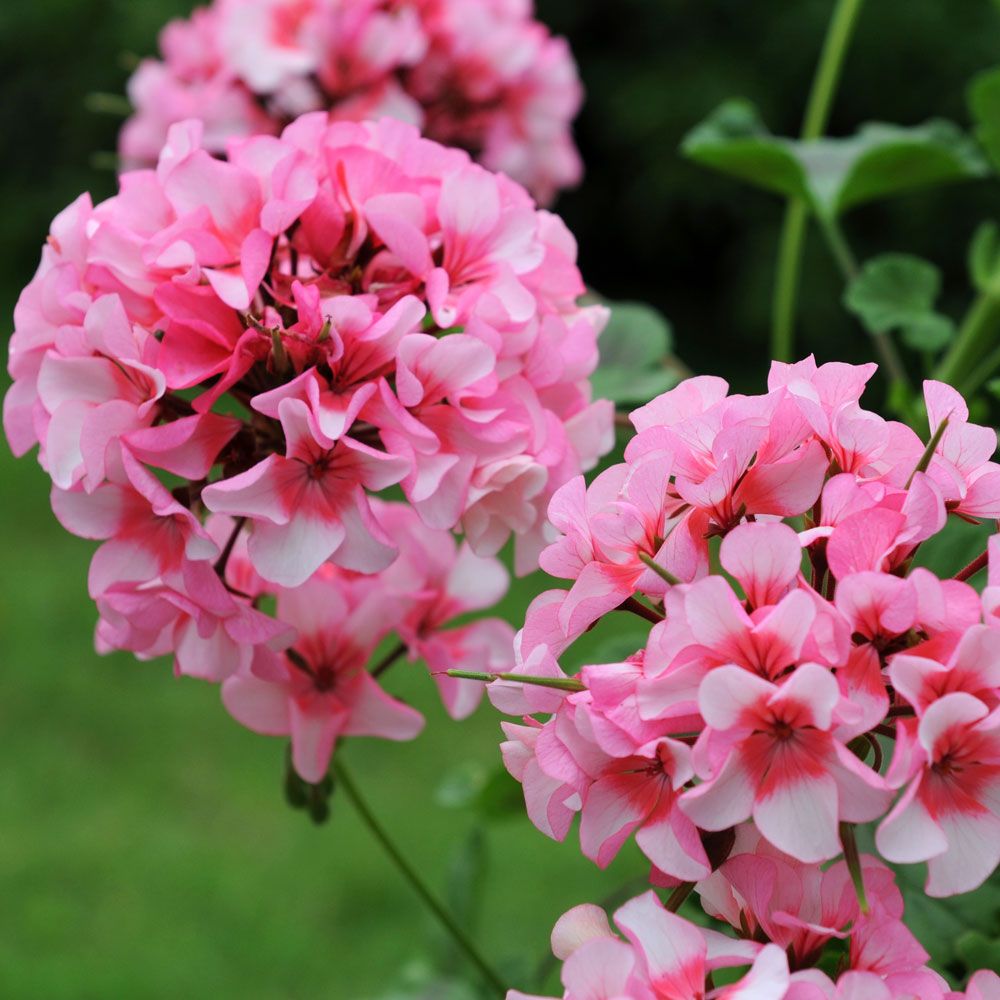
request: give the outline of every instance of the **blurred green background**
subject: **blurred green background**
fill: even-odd
[[[91,546],[60,531],[48,510],[46,478],[30,459],[17,463],[0,447],[0,670],[0,729],[7,750],[0,779],[0,997],[332,997],[346,1000],[388,996],[401,977],[419,979],[421,954],[442,952],[415,899],[336,795],[330,823],[316,829],[282,801],[283,747],[239,729],[223,712],[215,689],[121,655],[100,660],[90,649],[94,614],[84,587]],[[611,297],[651,300],[674,321],[678,352],[694,369],[723,373],[741,388],[757,387],[763,374],[779,202],[685,163],[675,152],[682,135],[728,96],[754,99],[774,132],[795,133],[831,2],[817,0],[539,0],[540,15],[571,39],[590,95],[578,129],[589,179],[558,206],[579,237],[587,282]],[[123,55],[150,53],[160,24],[192,7],[183,0],[7,0],[0,7],[0,126],[5,143],[0,179],[3,215],[0,305],[9,322],[16,293],[31,276],[51,217],[85,188],[99,199],[112,191],[113,175],[93,164],[92,153],[113,149],[117,121],[83,110],[89,91],[121,92],[127,72]],[[934,115],[965,121],[963,89],[972,73],[1000,62],[1000,10],[987,0],[878,0],[865,8],[830,128],[839,135],[872,118],[912,125]],[[430,881],[445,892],[451,868],[478,871],[474,811],[437,802],[497,765],[498,716],[488,707],[463,725],[447,721],[420,667],[396,669],[389,684],[426,711],[427,733],[411,745],[355,742],[345,755],[374,805]],[[631,852],[602,875],[570,844],[551,844],[517,811],[485,833],[482,905],[474,928],[486,953],[517,975],[542,960],[554,918],[578,901],[601,900],[644,869]],[[958,315],[968,296],[964,249],[978,221],[1000,215],[1000,185],[986,182],[913,195],[863,209],[845,221],[861,259],[880,250],[908,250],[934,260],[945,272],[944,308]],[[867,359],[866,337],[839,305],[840,282],[818,239],[807,244],[800,344],[824,358]],[[516,623],[542,580],[519,583],[503,611]]]

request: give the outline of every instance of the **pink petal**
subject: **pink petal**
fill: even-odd
[[[251,676],[234,676],[224,681],[221,690],[222,700],[226,709],[238,722],[254,732],[271,736],[287,736],[290,731],[290,720],[287,691],[284,686],[259,680]]]
[[[759,830],[775,847],[806,863],[815,863],[835,857],[841,850],[838,834],[838,795],[836,783],[831,776],[807,774],[793,757],[794,749],[784,751],[789,759],[785,761],[774,760],[768,775],[768,788],[754,803],[753,816]]]
[[[642,956],[655,994],[671,1000],[696,996],[704,989],[707,946],[698,928],[684,919],[666,910],[651,890],[621,906],[614,914],[615,923],[630,940]]]
[[[360,689],[341,734],[345,736],[368,736],[400,741],[414,739],[424,727],[424,718],[419,712],[388,695],[370,675],[362,674],[360,678]]]
[[[602,908],[592,904],[582,904],[571,909],[561,916],[554,926],[551,937],[552,951],[556,958],[564,961],[581,946],[594,939],[614,937],[606,913]]]
[[[756,607],[777,603],[797,577],[802,561],[802,548],[793,529],[783,523],[756,522],[738,525],[723,540],[719,553],[722,566],[741,583],[751,604]]]

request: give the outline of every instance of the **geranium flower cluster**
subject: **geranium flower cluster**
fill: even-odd
[[[236,716],[261,731],[291,731],[301,774],[308,779],[322,771],[337,732],[413,735],[412,712],[390,704],[362,670],[376,644],[392,629],[437,671],[462,662],[502,667],[510,657],[507,627],[497,622],[440,632],[458,613],[493,606],[505,590],[505,575],[493,556],[514,531],[522,568],[535,564],[549,495],[612,444],[611,406],[590,401],[589,381],[605,310],[575,305],[582,288],[572,237],[556,217],[536,210],[525,190],[388,118],[377,124],[333,123],[318,113],[298,120],[281,135],[234,141],[224,162],[201,147],[199,123],[174,125],[156,170],[125,173],[117,195],[94,207],[84,195],[56,218],[39,269],[17,304],[9,367],[14,382],[4,401],[4,430],[18,455],[39,443],[39,460],[53,480],[53,509],[70,532],[102,541],[90,568],[89,589],[101,613],[97,644],[149,657],[173,652],[178,672],[226,683],[226,701]],[[458,716],[472,710],[478,685],[442,678],[446,704]],[[449,534],[454,528],[467,536],[460,551]],[[392,486],[407,503],[383,502]]]
[[[230,138],[278,132],[300,114],[328,108],[335,119],[374,120],[386,115],[414,124],[431,139],[465,149],[490,169],[504,172],[526,186],[541,203],[549,203],[559,190],[576,183],[583,171],[569,128],[582,101],[582,90],[568,45],[534,20],[531,0],[217,0],[188,19],[170,22],[159,37],[162,60],[144,59],[128,84],[128,96],[136,110],[120,134],[120,154],[130,167],[155,162],[171,124],[196,116],[205,123],[207,149],[222,154]]]
[[[857,1000],[995,1000],[1000,996],[1000,976],[987,969],[973,974],[965,992],[952,991],[945,980],[926,965],[928,955],[901,921],[903,902],[890,870],[874,857],[861,856],[863,872],[879,895],[868,913],[861,912],[847,868],[842,861],[823,871],[774,850],[746,825],[737,829],[732,854],[698,889],[704,910],[736,935],[695,924],[664,906],[652,889],[623,905],[614,914],[617,935],[602,908],[585,903],[562,915],[552,933],[553,954],[562,961],[564,1000]],[[829,944],[840,958],[831,974],[814,965]],[[506,1000],[546,1000],[511,990]],[[715,987],[716,977],[728,984]]]
[[[630,414],[636,431],[624,459],[586,486],[581,476],[554,496],[549,517],[562,534],[540,557],[547,573],[573,582],[569,589],[547,591],[533,603],[517,640],[515,677],[489,685],[494,704],[524,721],[505,724],[504,763],[523,786],[528,814],[538,829],[561,841],[578,813],[582,852],[603,868],[631,837],[650,861],[655,885],[696,885],[709,912],[732,923],[743,938],[778,943],[796,971],[816,963],[820,943],[795,937],[805,925],[829,927],[841,938],[848,922],[899,921],[888,874],[876,859],[858,862],[854,826],[873,823],[878,853],[893,863],[928,862],[927,892],[936,897],[971,891],[990,875],[1000,860],[1000,538],[993,535],[983,556],[945,580],[914,562],[922,544],[943,530],[948,519],[1000,519],[1000,466],[994,463],[996,432],[970,423],[964,400],[946,384],[924,383],[930,440],[862,408],[859,399],[876,366],[816,365],[811,358],[794,365],[773,364],[764,396],[731,395],[721,378],[695,377]],[[623,912],[628,945],[602,934],[566,963],[567,996],[698,996],[718,949],[693,928],[677,938],[649,900]],[[894,924],[872,936],[860,929],[848,968],[881,976],[884,991],[719,993],[728,996],[937,996],[943,993],[895,985],[895,973],[926,975],[906,929]],[[607,614],[632,613],[651,623],[647,642],[622,662],[589,665],[570,678],[557,661],[570,644]],[[672,957],[702,985],[692,990],[661,986],[657,969],[667,945],[650,946],[631,918],[641,911],[678,950]],[[824,911],[845,903],[843,865],[820,868],[842,855],[879,905],[868,914]],[[603,992],[582,990],[576,969],[605,967],[596,949],[616,954],[617,980]],[[906,938],[907,965],[868,963],[867,946]],[[767,947],[755,957],[754,974],[788,984],[789,968]],[[981,597],[966,580],[988,564],[989,583]],[[752,862],[731,853],[736,845],[751,843]]]

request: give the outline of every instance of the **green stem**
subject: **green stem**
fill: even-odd
[[[984,359],[966,379],[960,381],[956,387],[966,399],[975,394],[990,378],[1000,367],[1000,347],[997,347]]]
[[[575,678],[569,677],[551,677],[511,673],[493,673],[466,671],[458,669],[450,669],[443,672],[448,677],[478,681],[489,684],[499,680],[544,687],[574,692],[586,690],[585,684]]]
[[[676,577],[663,567],[656,563],[654,559],[644,552],[638,552],[639,559],[651,570],[672,586],[679,585],[679,581]]]
[[[840,226],[834,218],[822,218],[820,224],[824,237],[845,283],[849,284],[859,276],[859,269],[855,258]]]
[[[793,199],[786,207],[779,248],[777,270],[772,302],[772,353],[777,360],[791,361],[794,349],[794,328],[801,260],[807,217],[806,207],[800,199]],[[825,131],[846,54],[863,0],[838,0],[829,23],[821,55],[812,84],[801,131],[801,138],[806,141],[820,137]]]
[[[852,282],[860,275],[857,262],[840,226],[835,218],[822,218],[819,223],[825,239],[846,285]],[[871,334],[881,364],[892,382],[911,389],[909,377],[891,336],[886,332]]]
[[[984,350],[993,344],[1000,329],[1000,290],[989,289],[980,293],[966,315],[954,343],[934,373],[933,379],[955,385],[967,378],[982,385],[1000,363],[1000,352],[994,351],[985,364],[975,365]]]
[[[852,879],[860,909],[862,914],[866,915],[871,911],[866,895],[863,872],[859,853],[852,824],[842,821],[839,825],[840,838],[846,864]]]
[[[500,977],[486,962],[465,932],[437,899],[415,870],[403,856],[363,799],[341,760],[337,758],[334,762],[334,773],[337,780],[371,834],[381,845],[393,863],[455,943],[500,997],[505,997],[507,989]]]
[[[922,455],[908,479],[905,487],[908,491],[917,473],[925,473],[949,423],[949,418],[945,417],[934,432],[924,450]]]

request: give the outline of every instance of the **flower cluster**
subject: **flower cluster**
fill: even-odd
[[[881,894],[871,912],[861,913],[845,866],[841,862],[824,871],[804,865],[760,843],[743,842],[750,828],[739,827],[733,854],[699,889],[706,912],[737,931],[739,938],[694,924],[664,907],[652,890],[617,909],[613,921],[625,939],[614,932],[603,909],[586,903],[561,916],[552,933],[553,954],[563,961],[564,1000],[786,1000],[995,1000],[1000,996],[1000,975],[986,970],[974,974],[964,993],[950,990],[945,980],[926,965],[928,956],[902,922],[902,899],[890,871],[875,858],[862,857],[864,872]],[[828,943],[833,943],[842,957],[832,977],[812,964]],[[511,990],[506,1000],[545,1000]],[[726,973],[729,985],[712,988],[714,974]]]
[[[165,26],[160,41],[162,60],[144,60],[128,84],[129,97],[136,110],[121,132],[120,152],[127,165],[154,163],[172,123],[196,117],[205,122],[207,148],[223,153],[229,138],[276,132],[304,112],[328,109],[336,119],[358,121],[390,116],[418,126],[431,139],[466,150],[490,169],[504,172],[525,185],[542,204],[580,179],[581,164],[569,129],[582,101],[582,90],[568,45],[533,19],[531,0],[219,0],[195,11],[190,20],[176,20]]]
[[[575,305],[582,288],[572,239],[558,218],[537,210],[523,189],[388,118],[377,124],[335,123],[320,113],[299,119],[282,134],[234,141],[224,162],[201,148],[199,123],[174,125],[156,170],[123,174],[118,195],[94,207],[84,195],[56,218],[39,269],[17,304],[9,367],[14,382],[4,401],[4,430],[18,455],[39,443],[39,460],[52,478],[54,512],[71,532],[101,541],[88,583],[101,615],[97,643],[150,656],[174,652],[178,672],[227,683],[226,702],[240,719],[263,731],[292,731],[305,774],[315,774],[338,731],[414,732],[412,714],[391,711],[371,682],[355,677],[382,636],[396,629],[410,654],[441,670],[460,662],[503,667],[511,644],[499,622],[443,633],[439,627],[460,613],[493,605],[507,586],[493,556],[515,531],[521,568],[536,564],[549,495],[612,443],[611,404],[591,404],[589,384],[605,310]],[[442,689],[451,712],[465,715],[475,703],[477,685],[444,678]],[[407,504],[384,503],[389,487],[397,487]],[[467,536],[460,552],[450,535],[452,528]]]
[[[996,432],[970,423],[964,400],[946,384],[924,383],[931,438],[927,445],[908,427],[864,410],[858,402],[875,366],[816,365],[811,358],[794,365],[773,364],[765,396],[733,396],[720,378],[693,378],[631,414],[636,431],[624,459],[585,487],[582,477],[563,485],[551,502],[550,517],[562,534],[540,557],[544,570],[573,584],[535,599],[517,639],[515,677],[489,686],[494,705],[524,721],[504,724],[506,768],[523,784],[529,818],[550,837],[564,839],[578,813],[581,851],[603,868],[631,837],[650,861],[655,885],[696,884],[708,907],[754,940],[776,941],[801,969],[816,961],[817,943],[796,944],[792,902],[780,900],[781,920],[770,920],[761,908],[765,867],[784,894],[801,882],[801,906],[824,907],[823,880],[843,880],[842,869],[818,867],[845,853],[861,883],[878,883],[882,869],[858,866],[853,826],[877,822],[875,842],[881,857],[896,863],[928,862],[927,893],[942,896],[974,890],[1000,862],[1000,536],[954,579],[941,579],[914,561],[920,545],[943,530],[948,518],[1000,519],[1000,467],[993,462]],[[570,678],[557,660],[572,642],[611,612],[634,613],[651,625],[645,646],[620,662],[589,665]],[[755,887],[738,890],[753,912],[737,915],[718,880],[749,877],[718,847],[747,823],[763,861],[752,865]],[[629,924],[621,924],[633,945],[614,944],[623,977],[644,968]],[[567,962],[568,996],[700,996],[621,987],[600,994],[576,992]],[[990,582],[981,597],[965,580],[988,564]],[[819,917],[816,912],[801,919],[842,929],[847,919]],[[851,969],[877,973],[895,990],[885,969],[854,963]]]

